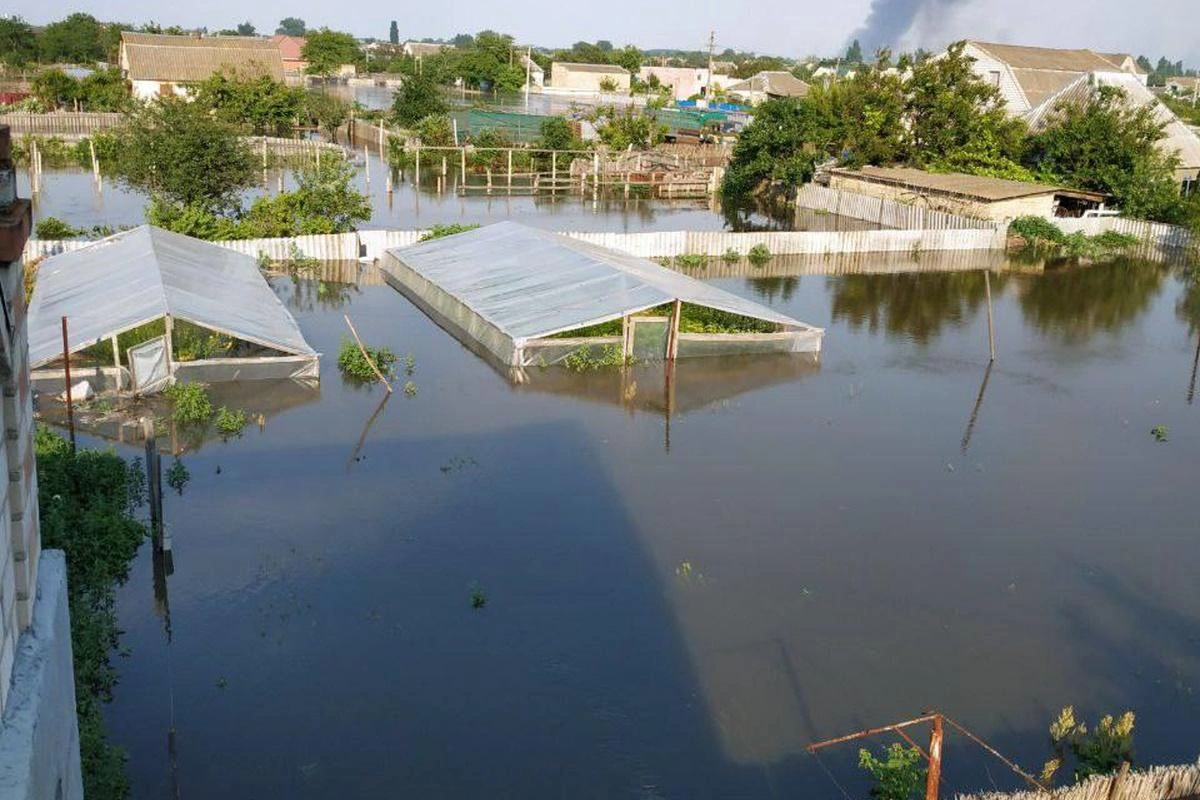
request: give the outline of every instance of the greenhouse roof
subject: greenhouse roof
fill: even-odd
[[[70,350],[74,352],[119,333],[168,315],[236,338],[295,355],[315,355],[294,320],[262,276],[254,258],[212,244],[149,226],[142,226],[99,241],[87,247],[50,258],[39,268],[29,314],[30,365],[35,367],[60,357],[63,349],[61,319],[68,317]]]
[[[388,251],[389,255],[448,294],[514,341],[543,337],[615,319],[677,300],[776,323],[791,329],[812,329],[806,324],[767,307],[663,267],[647,259],[511,222],[502,222],[471,231]]]

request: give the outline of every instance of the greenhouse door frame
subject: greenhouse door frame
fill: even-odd
[[[664,351],[661,355],[664,361],[673,362],[678,354],[680,317],[681,317],[681,301],[677,300],[673,303],[672,313],[665,319],[661,316],[655,316],[634,314],[623,317],[623,353],[626,358],[634,357],[635,332],[637,324],[652,324],[660,327],[665,323],[667,327]]]

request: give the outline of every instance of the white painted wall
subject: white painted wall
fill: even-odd
[[[183,97],[187,96],[187,90],[185,86],[175,83],[144,80],[133,80],[131,84],[131,92],[134,98],[141,100],[150,100],[158,98],[165,92],[170,92],[176,96]]]

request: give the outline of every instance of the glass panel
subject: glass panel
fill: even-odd
[[[660,361],[665,360],[667,341],[670,325],[668,316],[664,318],[644,321],[640,320],[633,321],[632,342],[632,355],[638,361]]]

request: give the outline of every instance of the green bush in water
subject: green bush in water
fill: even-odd
[[[213,417],[214,409],[204,385],[196,383],[176,383],[166,389],[164,393],[171,401],[173,405],[172,416],[175,422],[181,425],[198,425],[205,424]]]
[[[355,341],[345,338],[340,346],[337,364],[343,375],[361,382],[368,382],[376,380],[376,374]],[[387,347],[373,348],[364,345],[367,355],[385,377],[389,377],[394,374],[394,365],[398,357]]]
[[[751,264],[757,267],[761,267],[771,260],[772,255],[768,247],[763,244],[756,244],[748,251],[748,257]]]
[[[240,436],[247,422],[247,413],[242,409],[231,410],[223,406],[217,411],[215,423],[217,431],[223,436]]]

